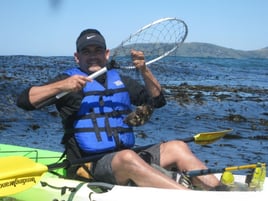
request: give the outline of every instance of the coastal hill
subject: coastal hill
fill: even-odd
[[[262,48],[262,49],[246,51],[223,47],[212,44],[206,43],[194,42],[190,42],[192,43],[184,43],[179,46],[175,52],[170,55],[173,55],[185,57],[195,57],[218,58],[225,58],[246,59],[250,58],[259,59],[268,59],[268,47]],[[117,53],[117,55],[124,56],[128,54],[129,54],[130,49],[135,48],[133,49],[139,49],[139,47],[146,52],[147,51],[146,55],[150,55],[151,51],[154,47],[153,45],[141,43],[140,44],[136,44],[134,48],[132,45],[125,46],[124,49],[119,49]],[[168,44],[162,44],[163,49],[168,50],[169,50],[174,47],[167,43]],[[112,54],[115,49],[112,49]]]
[[[262,48],[262,49],[246,51],[232,49],[219,46],[207,43],[203,43],[194,42],[190,43],[184,43],[176,50],[176,54],[177,56],[190,57],[202,57],[223,58],[256,58],[260,59],[263,58],[268,59],[268,47]]]

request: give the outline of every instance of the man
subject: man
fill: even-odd
[[[62,121],[65,132],[62,142],[65,146],[68,160],[85,157],[91,154],[98,153],[107,152],[107,154],[96,162],[84,168],[92,175],[95,180],[105,182],[123,185],[126,185],[132,182],[136,185],[162,188],[185,189],[186,188],[158,170],[152,167],[150,163],[166,168],[174,166],[181,171],[186,171],[206,168],[204,164],[198,159],[193,154],[186,144],[180,141],[172,141],[161,143],[144,150],[139,154],[131,149],[134,145],[135,141],[132,126],[127,124],[125,120],[131,109],[131,104],[138,106],[139,105],[149,104],[154,108],[159,108],[166,104],[161,88],[160,84],[145,64],[145,60],[143,52],[132,50],[131,53],[133,63],[142,75],[144,82],[144,86],[125,76],[121,76],[114,69],[110,70],[104,75],[98,77],[94,80],[86,77],[107,65],[110,53],[106,46],[105,40],[99,31],[94,29],[87,29],[80,34],[76,42],[77,50],[74,54],[74,58],[79,66],[64,72],[46,84],[39,86],[33,86],[25,90],[18,98],[17,105],[27,110],[33,110],[38,108],[48,99],[52,99],[49,104],[55,104],[62,118]],[[217,178],[211,174],[206,176],[199,176],[192,179],[193,183],[206,189],[210,189],[220,184]],[[80,167],[68,168],[68,176],[73,179]],[[60,99],[52,98],[62,92],[68,92],[70,93]]]

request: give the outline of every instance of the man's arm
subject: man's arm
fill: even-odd
[[[58,94],[64,91],[78,91],[82,89],[86,83],[87,81],[91,81],[92,80],[84,76],[76,75],[70,77],[66,75],[61,75],[53,80],[53,81],[47,83],[41,86],[33,86],[24,91],[18,98],[17,103],[18,106],[24,109],[32,110],[38,108],[40,108],[40,105],[50,99],[49,104],[53,104],[58,99],[54,98],[57,94]]]
[[[43,100],[51,99],[50,104],[52,104],[56,101],[56,97],[54,101],[53,102],[53,94],[55,93],[51,93],[52,95],[49,95],[49,93],[46,93],[42,94],[43,90],[41,89],[44,87],[49,86],[56,82],[58,82],[70,76],[64,75],[60,75],[51,80],[48,82],[43,84],[43,86],[31,86],[23,91],[18,97],[17,100],[17,106],[26,110],[32,110],[36,109],[36,106],[39,99],[39,102],[40,102]],[[39,98],[36,96],[41,96]],[[33,93],[32,95],[30,94]],[[37,97],[32,97],[35,96]],[[36,89],[36,93],[35,91]],[[38,90],[39,89],[41,90]],[[38,94],[39,92],[39,95]],[[35,99],[37,100],[34,100]]]
[[[150,70],[146,67],[144,59],[144,56],[142,52],[132,50],[132,57],[134,65],[140,70],[142,75],[144,79],[145,87],[132,78],[125,76],[121,76],[123,81],[125,84],[128,91],[129,92],[132,104],[137,106],[145,104],[149,104],[155,108],[159,108],[165,105],[166,101],[159,83],[154,76]]]
[[[161,86],[158,81],[154,76],[151,71],[146,65],[145,62],[145,58],[143,52],[139,51],[132,50],[131,53],[133,63],[137,69],[139,69],[144,80],[146,90],[147,90],[149,95],[152,97],[156,97],[160,95],[161,91]]]

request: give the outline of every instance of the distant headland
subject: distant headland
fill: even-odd
[[[237,50],[223,47],[207,43],[192,42],[190,43],[184,43],[176,50],[176,54],[177,56],[190,57],[205,57],[210,58],[208,57],[215,58],[236,58],[240,59],[245,58],[249,58],[268,59],[268,47],[262,48],[262,49],[246,51],[241,50]]]

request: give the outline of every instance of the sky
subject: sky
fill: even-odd
[[[72,56],[75,51],[75,41],[81,31],[87,28],[96,28],[105,36],[108,48],[111,49],[118,45],[132,33],[136,31],[143,26],[155,20],[166,17],[175,17],[185,21],[188,27],[189,31],[185,42],[200,42],[209,43],[229,48],[240,50],[255,50],[268,47],[268,0],[165,0],[161,1],[153,0],[137,0],[133,1],[127,0],[31,0],[1,0],[0,3],[0,55],[24,55],[47,56]]]

